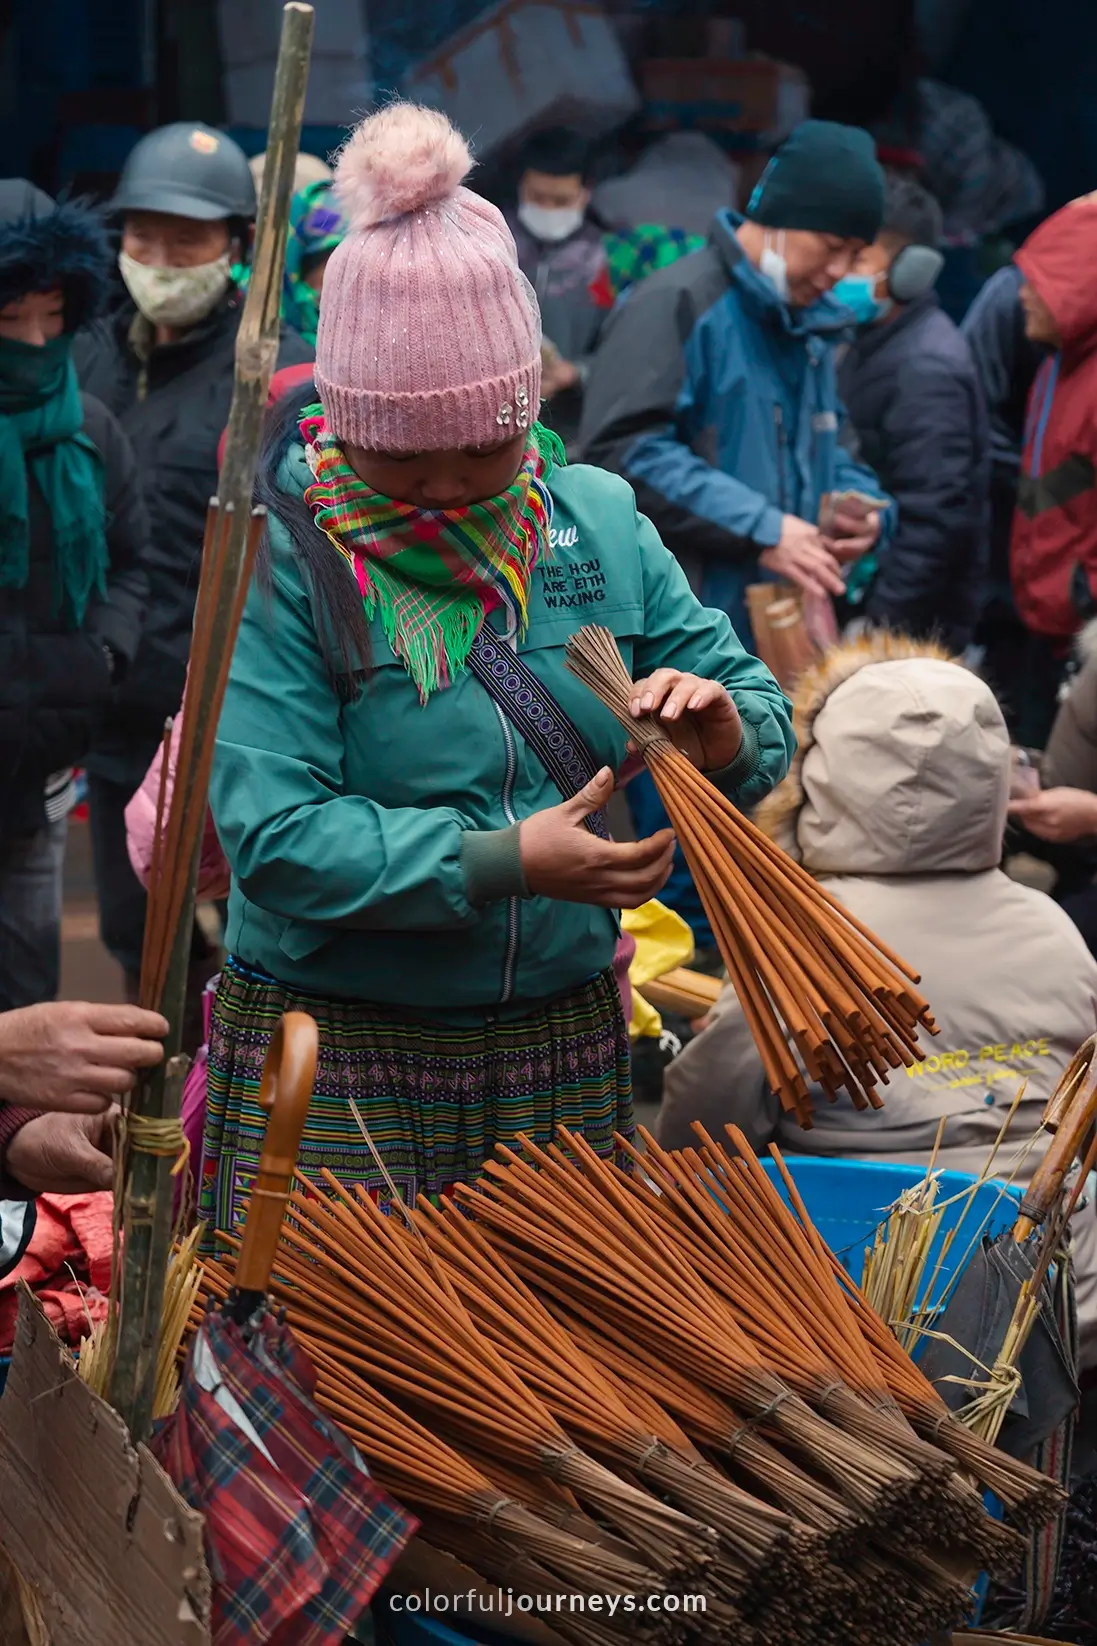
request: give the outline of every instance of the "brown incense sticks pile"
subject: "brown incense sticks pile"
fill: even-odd
[[[859,1294],[849,1286],[794,1197],[790,1211],[739,1134],[724,1148],[702,1133],[696,1151],[651,1150],[635,1173],[600,1160],[582,1139],[561,1131],[559,1144],[500,1151],[478,1186],[459,1188],[455,1202],[382,1213],[363,1190],[347,1191],[328,1173],[295,1191],[276,1262],[275,1292],[318,1373],[317,1397],[355,1440],[380,1481],[424,1519],[425,1536],[490,1580],[545,1594],[704,1594],[705,1614],[619,1612],[614,1620],[554,1612],[552,1626],[580,1646],[609,1646],[624,1634],[661,1646],[695,1639],[778,1646],[917,1642],[962,1617],[976,1570],[1010,1568],[1023,1548],[1018,1535],[987,1516],[976,1483],[988,1483],[1032,1520],[1050,1513],[1059,1499],[1051,1482],[963,1431]],[[210,1289],[225,1292],[232,1274],[213,1265]]]
[[[749,821],[677,750],[656,718],[633,719],[629,708],[634,686],[609,630],[587,625],[568,641],[567,664],[625,726],[647,763],[677,835],[774,1092],[805,1128],[811,1125],[810,1079],[833,1101],[843,1088],[858,1108],[883,1106],[876,1084],[887,1081],[891,1069],[911,1065],[920,1055],[917,1027],[936,1032],[927,1001],[916,990],[918,975]]]

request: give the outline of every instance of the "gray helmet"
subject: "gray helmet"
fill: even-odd
[[[156,129],[141,139],[129,153],[109,209],[115,212],[146,210],[157,211],[205,221],[229,218],[252,220],[256,213],[256,194],[248,162],[241,148],[227,135],[199,122],[179,122]]]

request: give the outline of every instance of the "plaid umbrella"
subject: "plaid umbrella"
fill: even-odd
[[[213,1646],[336,1646],[344,1640],[418,1524],[374,1482],[351,1442],[314,1402],[314,1371],[288,1330],[270,1312],[264,1296],[314,1077],[317,1033],[313,1019],[292,1013],[282,1018],[269,1051],[258,1101],[268,1110],[267,1133],[237,1268],[238,1285],[223,1309],[211,1308],[191,1345],[178,1408],[153,1439],[155,1453],[186,1500],[206,1516],[207,1556],[214,1585]]]
[[[1066,1246],[1069,1220],[1097,1154],[1097,1145],[1090,1141],[1097,1114],[1097,1035],[1082,1045],[1048,1102],[1043,1122],[1055,1135],[1025,1192],[1014,1229],[991,1240],[984,1238],[959,1275],[918,1364],[952,1408],[997,1407],[1000,1431],[987,1434],[1011,1455],[1025,1457],[1049,1439],[1076,1412],[1080,1397],[1071,1334],[1063,1332],[1050,1265]],[[978,1401],[971,1402],[971,1362],[991,1372]],[[1065,1180],[1078,1157],[1086,1157],[1069,1198]],[[1070,1263],[1060,1262],[1055,1269],[1056,1283],[1068,1288]]]

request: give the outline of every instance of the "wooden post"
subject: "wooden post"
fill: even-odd
[[[194,759],[189,770],[177,767],[172,806],[195,794],[202,752],[214,738],[224,689],[220,666],[234,646],[254,484],[268,390],[279,347],[281,291],[289,213],[307,83],[314,17],[312,6],[292,0],[284,8],[251,276],[236,343],[235,383],[219,487],[223,530],[214,531],[206,551],[215,559],[210,586],[220,591],[214,609],[196,613],[196,624],[208,623],[207,667],[188,681],[186,708],[188,743],[193,732]],[[122,1275],[116,1351],[110,1383],[110,1401],[126,1421],[135,1442],[145,1439],[150,1431],[157,1344],[170,1242],[173,1190],[170,1158],[130,1148],[124,1168]],[[163,1065],[135,1091],[130,1109],[139,1117],[178,1120],[182,1081],[178,1057],[193,924],[200,830],[177,923],[160,1008],[170,1024]]]

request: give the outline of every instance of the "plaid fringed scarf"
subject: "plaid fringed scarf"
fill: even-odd
[[[531,571],[548,548],[552,503],[546,482],[554,467],[565,460],[557,437],[535,424],[515,482],[501,494],[464,508],[430,511],[379,495],[357,476],[327,429],[321,405],[304,410],[300,424],[313,481],[304,494],[316,522],[353,570],[369,618],[379,612],[385,636],[417,685],[422,702],[460,673],[487,614],[500,605],[512,610],[520,635],[526,630]]]

